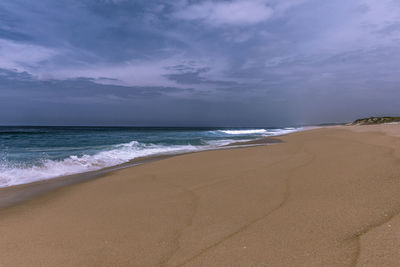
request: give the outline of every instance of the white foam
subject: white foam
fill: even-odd
[[[271,136],[282,135],[298,131],[302,129],[303,128],[285,128],[281,129],[268,129],[270,130],[262,129],[256,129],[236,130],[219,130],[219,132],[220,132],[231,135],[252,135]]]
[[[71,156],[63,160],[58,161],[54,160],[45,160],[39,165],[31,166],[27,166],[12,164],[5,160],[0,161],[0,187],[5,187],[15,185],[24,184],[36,181],[67,175],[97,170],[125,163],[136,158],[154,155],[184,153],[198,150],[199,148],[191,145],[171,146],[145,145],[134,141],[129,143],[117,145],[112,149],[92,155],[75,156]]]
[[[267,135],[270,136],[274,136],[283,135],[291,133],[300,131],[304,129],[305,128],[284,128],[282,129],[273,129],[269,130]]]
[[[267,133],[267,130],[263,129],[250,129],[248,130],[218,130],[221,132],[226,134],[235,135],[241,135],[256,134],[260,134]]]
[[[228,145],[232,143],[239,142],[244,142],[251,141],[251,139],[242,139],[238,140],[232,139],[224,139],[222,140],[208,140],[207,142],[211,147],[212,148],[224,146]]]

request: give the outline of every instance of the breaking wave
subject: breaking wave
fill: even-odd
[[[230,135],[253,135],[270,136],[281,135],[297,131],[300,130],[297,128],[285,128],[281,129],[251,129],[231,130],[219,130],[219,132]]]
[[[74,174],[97,170],[125,163],[136,158],[164,154],[174,154],[195,151],[199,148],[191,145],[171,146],[148,145],[133,141],[129,143],[116,145],[112,149],[99,152],[90,156],[86,154],[81,156],[72,155],[62,160],[55,160],[43,159],[39,165],[26,165],[22,163],[11,163],[5,159],[0,160],[0,187],[4,187],[28,183],[32,182],[61,176]]]

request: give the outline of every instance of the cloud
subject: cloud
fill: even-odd
[[[210,1],[201,2],[197,4],[188,5],[181,10],[174,13],[174,17],[185,20],[198,20],[209,24],[213,26],[234,25],[239,26],[256,24],[268,20],[271,16],[273,12],[272,8],[267,5],[266,1],[252,0],[237,0],[233,1],[224,1],[220,2]]]
[[[14,41],[4,39],[0,39],[0,68],[9,69],[13,69],[19,71],[25,71],[40,67],[44,62],[49,60],[58,54],[56,50],[37,45],[21,43]]]

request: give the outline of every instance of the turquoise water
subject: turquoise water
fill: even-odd
[[[251,140],[263,137],[283,134],[299,130],[299,128],[270,129],[266,128],[189,128],[141,127],[0,127],[0,187],[15,185],[66,175],[90,171],[121,164],[139,157],[167,154],[173,154],[218,148],[232,142]]]

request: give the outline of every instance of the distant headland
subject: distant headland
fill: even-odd
[[[371,125],[378,124],[389,123],[400,122],[400,117],[370,117],[368,118],[364,118],[355,120],[354,122],[349,125]]]

